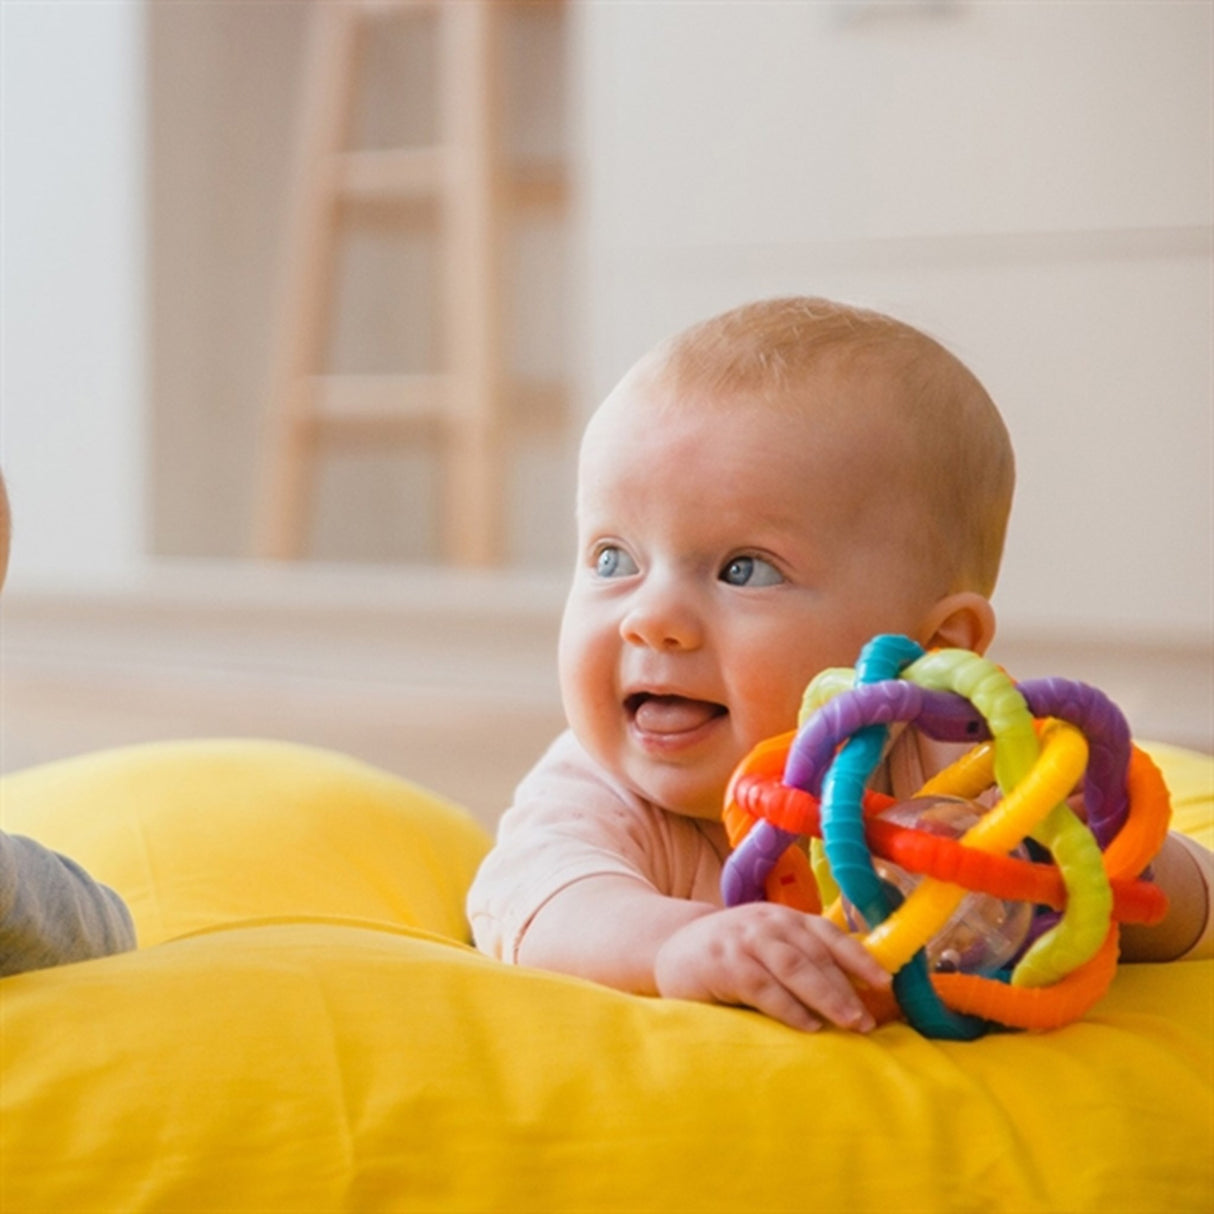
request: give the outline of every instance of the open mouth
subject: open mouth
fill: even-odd
[[[636,728],[647,734],[672,735],[690,733],[717,718],[727,715],[728,709],[722,704],[680,696],[637,692],[627,697],[624,702],[625,709]]]

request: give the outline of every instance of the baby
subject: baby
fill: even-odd
[[[562,696],[570,727],[521,784],[468,898],[477,946],[500,959],[580,975],[627,991],[750,1006],[794,1027],[874,1027],[855,985],[887,986],[889,978],[856,941],[818,917],[766,902],[722,909],[719,880],[728,845],[720,820],[724,789],[734,766],[757,742],[793,728],[804,687],[823,668],[850,665],[875,633],[905,633],[924,645],[986,651],[996,630],[991,603],[1013,491],[1013,455],[1005,425],[977,379],[938,343],[895,319],[821,300],[793,298],[751,304],[702,323],[661,345],[631,370],[589,421],[579,465],[577,567],[563,617],[559,655]],[[1143,957],[1178,956],[1203,936],[1208,900],[1201,848],[1172,836],[1155,868],[1173,900],[1168,922],[1131,945]],[[907,798],[945,761],[944,747],[904,730],[887,754],[880,777],[885,790]]]
[[[135,935],[128,909],[114,891],[94,881],[79,865],[29,839],[0,831],[0,977],[128,950],[135,946]],[[0,587],[7,571],[10,543],[10,515],[5,483],[0,475]]]

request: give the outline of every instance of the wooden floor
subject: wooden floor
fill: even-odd
[[[81,595],[6,593],[0,619],[0,770],[7,771],[103,747],[174,738],[232,736],[282,739],[336,749],[398,773],[464,804],[489,826],[506,806],[515,783],[562,727],[554,657],[565,578],[224,565],[160,566],[137,584]],[[1005,632],[994,656],[1020,678],[1057,674],[1093,682],[1121,704],[1137,736],[1214,751],[1214,667],[1207,638],[1081,638]]]

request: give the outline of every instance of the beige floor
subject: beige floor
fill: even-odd
[[[239,574],[220,583],[198,570],[173,572],[139,587],[96,596],[12,595],[4,605],[0,691],[0,769],[8,771],[100,748],[176,738],[236,736],[276,738],[336,749],[384,767],[453,798],[490,825],[506,805],[515,782],[562,727],[554,666],[560,587],[541,578],[505,593],[476,579],[449,579],[426,594],[375,576],[338,574],[324,579]]]

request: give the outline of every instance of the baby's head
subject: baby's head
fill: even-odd
[[[665,342],[633,367],[592,418],[583,441],[578,492],[579,556],[562,630],[560,663],[563,695],[571,725],[591,754],[636,792],[675,812],[716,818],[731,768],[757,741],[793,727],[803,687],[822,668],[853,663],[862,644],[877,632],[904,632],[925,643],[985,649],[995,629],[989,599],[997,573],[1012,490],[1012,455],[1005,427],[984,389],[958,360],[925,335],[890,318],[817,299],[783,299],[753,304],[711,319]]]

